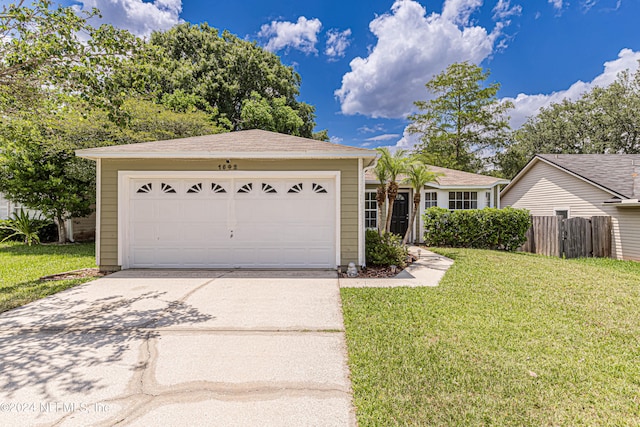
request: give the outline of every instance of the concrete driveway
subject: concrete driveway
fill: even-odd
[[[0,315],[0,425],[159,425],[220,426],[231,425],[336,426],[355,425],[346,355],[338,282],[335,272],[147,271],[128,270],[111,275]]]

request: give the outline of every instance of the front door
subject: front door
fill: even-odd
[[[394,203],[394,207],[390,227],[390,231],[395,234],[404,235],[407,231],[409,219],[409,192],[399,192],[396,199]]]

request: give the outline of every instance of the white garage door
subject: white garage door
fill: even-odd
[[[128,245],[124,268],[336,268],[336,182],[334,178],[271,178],[267,177],[173,178],[169,176],[165,178],[129,178]]]

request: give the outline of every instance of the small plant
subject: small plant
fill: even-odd
[[[32,217],[21,208],[19,212],[15,212],[12,218],[0,225],[0,229],[3,229],[13,233],[4,238],[2,242],[10,239],[16,236],[22,236],[24,243],[30,246],[35,242],[37,244],[41,242],[37,232],[43,227],[44,223],[40,218]]]
[[[389,266],[394,265],[400,268],[405,268],[408,253],[407,249],[401,242],[401,237],[392,233],[383,232],[380,236],[376,230],[366,230],[366,261],[368,265],[383,266]]]

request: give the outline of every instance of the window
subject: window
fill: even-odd
[[[490,192],[486,192],[485,195],[485,206],[487,207],[491,207],[491,194]]]
[[[369,229],[377,229],[377,211],[376,192],[371,191],[367,191],[365,194],[365,227]]]
[[[563,220],[564,219],[567,219],[569,210],[567,209],[555,209],[555,215],[557,216],[561,216]]]
[[[427,209],[433,207],[437,207],[437,192],[433,191],[434,192],[425,192],[425,209]]]
[[[473,209],[477,209],[477,192],[461,191],[456,192],[449,192],[449,210]]]

